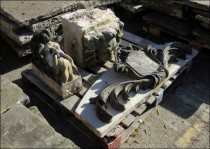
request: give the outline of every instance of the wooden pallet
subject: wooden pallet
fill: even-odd
[[[172,83],[179,75],[184,73],[187,68],[187,64],[181,69],[166,82],[155,92],[151,96],[145,97],[147,98],[145,104],[139,106],[133,111],[123,120],[117,125],[108,133],[103,137],[101,138],[97,136],[87,127],[79,120],[74,116],[75,110],[77,106],[87,91],[96,80],[105,72],[113,66],[113,61],[109,61],[105,63],[99,63],[95,66],[91,68],[87,69],[83,69],[79,67],[78,68],[83,80],[83,86],[82,90],[78,93],[66,99],[62,100],[52,91],[47,86],[34,76],[30,69],[22,72],[22,77],[24,84],[29,86],[34,93],[48,105],[53,109],[60,113],[77,129],[93,142],[97,145],[99,145],[105,148],[116,148],[120,146],[140,124],[148,114],[155,106],[161,102],[163,93]],[[145,46],[149,44],[151,45],[155,45],[155,43],[149,41],[143,38],[139,37],[125,31],[123,38],[121,42],[121,46],[125,46],[129,44],[135,44],[139,46]],[[71,113],[71,116],[68,114]]]
[[[206,49],[210,49],[210,45],[205,44],[207,43],[203,43],[200,41],[196,41],[198,40],[191,38],[193,37],[185,37],[174,33],[166,30],[166,29],[159,27],[155,25],[151,24],[150,26],[149,24],[149,32],[150,34],[155,36],[160,37],[163,35],[161,34],[167,34],[180,39],[186,42],[191,46],[199,50],[200,49],[204,48]]]

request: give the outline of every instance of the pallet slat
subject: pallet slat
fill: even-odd
[[[135,35],[125,31],[123,31],[123,38],[122,36],[123,39],[135,44],[140,45],[138,46],[143,46],[144,47],[148,45],[157,45],[157,44],[148,40]]]
[[[142,116],[142,114],[147,108],[148,107],[144,104],[141,105],[134,110],[134,112],[140,116],[141,114]]]
[[[91,85],[98,79],[99,75],[95,74],[97,75],[88,72],[85,70],[77,66],[77,68],[79,72],[82,77],[83,80],[87,82],[87,83]]]
[[[106,62],[101,64],[104,68],[109,69],[113,67],[114,63],[110,61],[108,61]]]
[[[107,69],[106,69],[103,67],[98,65],[94,65],[96,66],[93,66],[89,68],[88,69],[93,72],[93,73],[98,74],[104,73]]]
[[[82,97],[84,96],[84,95],[90,87],[91,85],[84,81],[83,80],[83,85],[82,90],[77,94]]]
[[[67,109],[73,114],[75,113],[75,110],[77,106],[81,100],[78,96],[74,95],[70,97],[61,101],[60,104],[62,105]]]
[[[134,122],[135,118],[136,117],[131,114],[128,115],[128,117],[127,115],[125,119],[121,121],[121,124],[127,128],[128,127]]]

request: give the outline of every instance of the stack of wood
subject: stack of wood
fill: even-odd
[[[1,35],[18,54],[21,57],[27,55],[31,53],[29,46],[31,39],[34,33],[38,32],[44,29],[50,30],[53,34],[55,38],[56,38],[62,35],[61,16],[67,13],[75,11],[79,9],[94,7],[98,7],[113,3],[118,2],[122,0],[113,0],[103,1],[100,0],[96,1],[2,1],[0,9],[1,9],[0,17],[1,21]]]
[[[161,33],[166,33],[172,35],[181,39],[185,41],[191,45],[197,48],[205,48],[210,49],[210,41],[209,37],[210,29],[210,13],[209,15],[210,2],[208,1],[198,1],[192,0],[178,1],[180,0],[163,1],[159,2],[158,0],[154,0],[152,1],[142,1],[143,7],[144,7],[150,10],[150,13],[143,16],[143,20],[147,21],[149,25],[149,33],[153,34],[154,35],[160,36]]]

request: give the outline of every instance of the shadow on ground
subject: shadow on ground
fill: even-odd
[[[193,61],[192,67],[190,71],[187,75],[184,81],[180,84],[176,90],[172,90],[164,99],[162,103],[159,105],[161,106],[168,110],[185,119],[186,119],[193,115],[203,104],[208,105],[210,104],[209,97],[209,75],[210,77],[209,68],[209,59],[203,56],[201,55],[203,54],[198,54],[198,55]]]
[[[43,116],[46,119],[50,126],[54,128],[56,132],[60,133],[63,136],[69,139],[75,143],[77,145],[82,148],[94,148],[97,146],[98,149],[99,147],[99,146],[93,142],[87,137],[78,130],[64,118],[62,114],[57,112],[51,108],[37,96],[33,92],[33,87],[30,89],[27,87],[22,83],[22,79],[19,79],[12,82],[18,85],[18,86],[22,88],[25,93],[30,97],[30,102],[27,106],[27,107],[36,106]],[[44,97],[44,100],[49,101],[48,97]],[[73,118],[73,115],[69,114],[68,117]]]

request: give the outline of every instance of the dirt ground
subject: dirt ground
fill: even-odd
[[[164,99],[161,104],[154,109],[145,120],[131,136],[121,147],[124,148],[176,148],[184,147],[185,148],[209,148],[209,75],[210,77],[209,68],[209,55],[202,51],[193,61],[192,68],[185,80],[179,87],[168,94]],[[30,61],[31,57],[30,55],[22,58],[19,58],[16,54],[5,41],[1,39],[0,41],[1,45],[1,74],[23,89],[23,90],[30,98],[30,104],[26,107],[36,106],[48,122],[57,132],[70,139],[77,145],[82,148],[93,147],[91,148],[96,148],[96,144],[92,142],[84,135],[77,130],[65,119],[62,116],[55,112],[24,86],[21,80],[21,71],[22,71],[30,67]],[[127,23],[124,29],[133,33],[140,35],[139,30],[139,26],[143,23],[137,19],[131,20],[122,20]],[[141,35],[162,44],[163,40],[154,40],[154,38],[141,34]],[[171,39],[165,39],[165,41],[175,40],[170,38]]]

